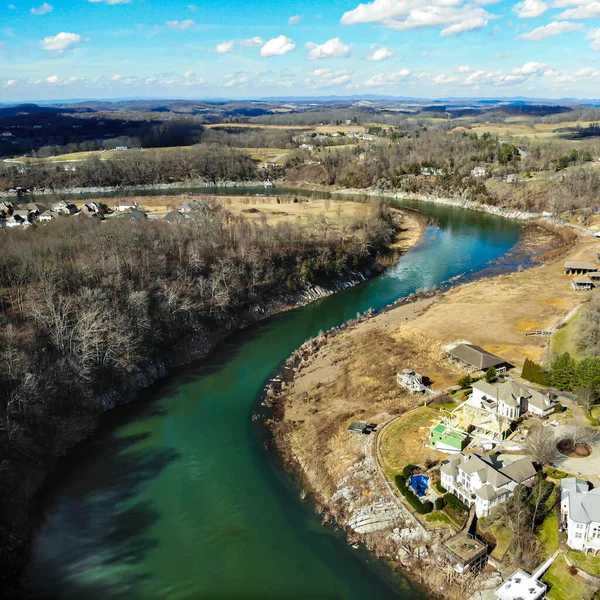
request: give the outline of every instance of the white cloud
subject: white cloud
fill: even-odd
[[[187,78],[189,78],[193,76],[195,74],[191,71],[187,71],[184,73],[184,77]]]
[[[445,74],[441,74],[432,78],[432,82],[437,85],[442,85],[447,84],[454,83],[458,81],[458,78],[453,76],[449,76]]]
[[[350,56],[353,46],[344,44],[338,37],[331,39],[320,45],[313,42],[307,42],[306,47],[310,49],[308,56],[309,60],[346,57]]]
[[[343,85],[349,83],[352,71],[348,70],[332,71],[329,69],[323,68],[319,68],[312,71],[311,75],[312,76],[305,80],[305,83],[308,88],[315,89],[327,87]]]
[[[407,69],[402,69],[402,70],[389,74],[383,74],[377,75],[371,78],[365,82],[365,86],[381,86],[393,84],[405,79],[410,75],[410,71]]]
[[[218,53],[222,54],[231,52],[234,48],[235,44],[235,41],[227,41],[218,44],[215,49],[217,53]]]
[[[558,8],[569,8],[557,16],[561,19],[581,19],[596,18],[600,17],[600,1],[594,0],[555,0],[553,3],[553,7]]]
[[[523,39],[535,41],[539,41],[551,37],[567,32],[578,30],[583,28],[583,24],[578,24],[565,21],[554,21],[547,25],[541,26],[527,33],[522,34],[516,39]]]
[[[261,48],[260,55],[264,57],[277,56],[284,55],[296,48],[295,44],[291,39],[283,35],[281,35],[266,42]]]
[[[519,18],[533,18],[538,17],[545,13],[548,9],[547,4],[541,0],[523,0],[513,6],[513,12],[516,13]]]
[[[12,87],[17,84],[17,80],[15,79],[9,79],[11,80],[7,80],[3,87],[7,88]]]
[[[104,3],[108,5],[113,5],[126,4],[131,2],[131,0],[88,0],[88,2],[93,3]]]
[[[592,40],[590,47],[595,51],[600,51],[600,27],[599,29],[591,30],[587,33],[586,39]]]
[[[175,21],[166,21],[165,23],[169,28],[177,30],[184,30],[192,28],[196,26],[195,22],[191,19],[186,20],[182,21],[173,20]]]
[[[521,67],[512,69],[512,75],[531,75],[547,69],[548,65],[547,64],[531,61],[526,63]]]
[[[198,7],[197,6],[193,4],[190,4],[187,6],[188,10],[189,10],[194,13],[198,11]]]
[[[471,70],[470,66],[466,65],[463,65],[459,67],[458,66],[457,71],[459,73],[469,73]]]
[[[124,76],[120,74],[116,74],[111,77],[111,81],[115,82],[120,81],[123,77]]]
[[[72,48],[83,40],[80,34],[62,32],[54,36],[46,36],[40,43],[42,49],[48,51],[55,51],[61,53]]]
[[[378,61],[385,60],[393,56],[394,56],[394,52],[385,47],[373,48],[372,46],[372,53],[365,58],[370,61]]]
[[[54,84],[60,83],[60,79],[58,76],[54,75],[53,76],[49,76],[46,80],[47,83]]]
[[[9,4],[8,7],[8,9],[12,10],[16,10],[16,6],[13,4]]]
[[[597,68],[590,67],[580,69],[572,74],[561,74],[557,75],[554,79],[554,83],[558,84],[569,83],[575,83],[579,82],[583,80],[595,80],[600,76],[600,72]]]
[[[263,46],[265,42],[264,42],[262,38],[258,36],[254,36],[254,37],[246,39],[240,40],[239,44],[243,47],[256,47]]]
[[[296,25],[297,24],[301,21],[302,17],[301,15],[293,15],[295,16],[291,16],[288,20],[288,24],[292,25]]]
[[[492,15],[478,5],[489,4],[495,4],[495,0],[375,0],[366,4],[360,4],[354,9],[345,13],[342,17],[341,23],[347,25],[362,23],[376,23],[382,26],[398,30],[405,30],[423,27],[442,27],[441,35],[446,36],[456,35],[464,32],[477,30],[486,26]]]
[[[44,15],[53,11],[53,6],[46,2],[45,2],[37,8],[34,8],[36,7],[30,9],[31,14],[38,15]]]

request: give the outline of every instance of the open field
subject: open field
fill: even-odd
[[[576,333],[581,312],[577,311],[568,321],[553,334],[551,343],[553,353],[560,354],[567,352],[572,356],[579,359],[582,357],[575,344],[575,333]]]
[[[591,555],[586,555],[581,552],[569,551],[567,554],[570,561],[587,573],[600,577],[600,557],[595,557]]]
[[[392,480],[408,464],[422,464],[428,459],[439,459],[441,455],[427,444],[430,425],[436,420],[440,410],[430,407],[421,407],[394,421],[384,429],[379,438],[381,451],[382,466]]]
[[[333,228],[346,224],[348,220],[374,210],[376,204],[362,203],[347,201],[321,200],[313,199],[294,202],[292,196],[226,196],[210,197],[205,195],[197,196],[189,194],[173,195],[133,196],[127,197],[127,201],[136,202],[142,210],[146,211],[151,218],[157,218],[163,216],[171,210],[176,210],[184,203],[192,200],[207,201],[221,205],[226,210],[236,216],[242,216],[251,221],[266,219],[269,224],[276,224],[283,221],[295,221],[307,226],[313,226],[317,218],[326,217],[329,222],[329,226]],[[107,202],[109,207],[113,209],[118,197]],[[98,200],[106,203],[106,198]],[[76,203],[80,208],[83,203]],[[86,199],[87,203],[94,199]]]
[[[458,130],[468,129],[480,135],[484,133],[489,133],[500,137],[517,136],[537,138],[541,140],[548,139],[560,139],[576,143],[584,141],[597,141],[599,137],[590,137],[579,140],[569,140],[569,133],[562,130],[579,126],[584,128],[593,123],[586,121],[569,121],[558,123],[530,123],[531,119],[527,117],[520,118],[516,117],[509,120],[505,123],[472,123],[466,126],[459,126]]]

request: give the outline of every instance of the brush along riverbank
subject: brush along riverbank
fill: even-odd
[[[267,416],[272,438],[283,461],[326,519],[348,530],[351,542],[360,539],[374,554],[407,571],[419,582],[447,598],[464,597],[464,589],[452,587],[436,560],[439,542],[453,533],[446,522],[422,524],[399,499],[378,460],[375,437],[348,433],[348,425],[354,421],[382,424],[417,407],[424,399],[402,390],[397,384],[395,374],[406,366],[429,378],[433,389],[441,392],[455,383],[464,371],[441,357],[441,345],[463,338],[507,359],[519,368],[527,357],[538,361],[546,351],[547,338],[525,337],[526,331],[550,329],[587,296],[572,290],[569,279],[563,275],[562,259],[581,259],[595,252],[593,240],[587,237],[565,239],[555,231],[535,226],[527,227],[514,253],[523,260],[509,266],[513,270],[542,261],[538,266],[474,281],[409,301],[305,343],[283,367],[279,378],[282,382],[269,391],[265,401],[274,413]],[[392,438],[393,448],[380,448],[383,454],[394,459],[397,469],[415,460],[439,460],[444,456],[426,448],[429,419],[415,423],[400,439]],[[497,577],[486,573],[474,585],[498,585]]]

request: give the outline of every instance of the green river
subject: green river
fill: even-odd
[[[377,310],[415,291],[428,289],[461,275],[479,272],[511,249],[520,237],[516,222],[482,213],[432,204],[403,202],[436,219],[420,242],[384,274],[364,284],[278,316],[230,337],[205,360],[174,372],[133,403],[106,413],[97,433],[74,449],[62,462],[43,492],[43,526],[35,538],[32,559],[26,571],[26,585],[36,598],[219,599],[303,599],[428,598],[401,574],[394,574],[362,549],[351,549],[342,533],[325,527],[264,449],[261,438],[251,419],[254,405],[272,371],[308,338],[344,322],[371,307]]]

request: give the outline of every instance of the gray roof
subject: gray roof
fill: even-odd
[[[449,457],[448,460],[444,461],[440,469],[442,473],[454,477],[456,477],[458,473],[458,466],[462,460],[462,454],[456,454]]]
[[[582,270],[588,270],[595,271],[598,269],[598,265],[588,261],[571,260],[569,261],[565,261],[564,265],[565,269]]]
[[[583,523],[600,522],[600,488],[596,488],[589,491],[589,487],[586,481],[575,478],[566,478],[561,481],[561,490],[562,498],[568,500],[568,513],[570,518],[577,523]]]
[[[477,472],[482,482],[490,484],[497,488],[501,487],[512,481],[517,483],[521,483],[531,478],[536,472],[534,465],[529,457],[523,457],[511,463],[499,459],[498,455],[488,455],[477,453],[466,455],[458,455],[463,458],[463,462],[459,466],[460,470],[470,475]]]
[[[501,400],[510,407],[518,407],[522,398],[526,399],[528,403],[541,410],[547,410],[557,403],[537,390],[511,380],[506,381],[498,384],[490,384],[481,380],[472,385],[473,389],[477,389],[491,399],[497,400]]]
[[[470,344],[460,343],[449,351],[450,355],[479,369],[484,370],[492,366],[498,366],[506,363],[506,361],[486,351],[480,347]]]
[[[475,492],[476,496],[477,496],[485,500],[491,501],[497,497],[497,493],[495,491],[493,486],[489,484],[486,484],[479,489]]]
[[[578,277],[573,279],[573,281],[577,284],[584,285],[588,285],[593,284],[593,281],[588,277],[584,276],[582,277]]]

